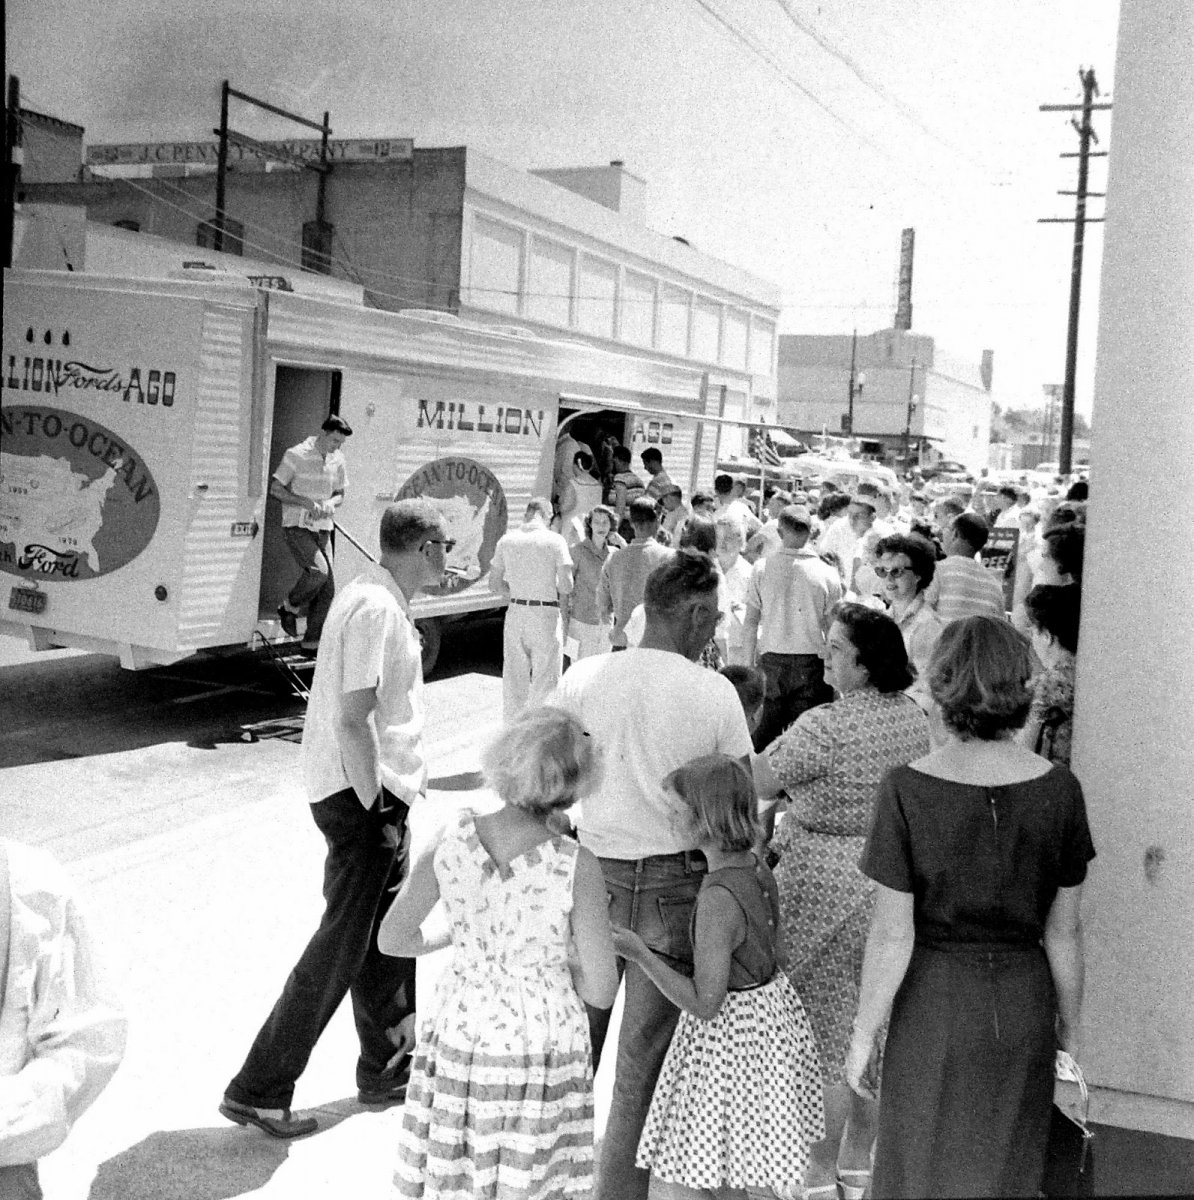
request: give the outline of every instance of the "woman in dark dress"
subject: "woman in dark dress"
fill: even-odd
[[[847,1060],[847,1081],[863,1092],[878,1033],[889,1013],[872,1190],[873,1197],[1036,1196],[1040,1190],[1052,1103],[1054,1055],[1059,1046],[1074,1053],[1084,974],[1078,897],[1093,850],[1080,787],[1071,772],[1020,747],[1012,736],[1029,713],[1031,662],[1027,642],[1008,623],[988,616],[954,621],[943,631],[931,661],[928,685],[944,728],[941,748],[885,775],[860,868],[880,886],[863,965],[861,996]]]

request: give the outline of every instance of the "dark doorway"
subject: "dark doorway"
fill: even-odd
[[[339,410],[341,372],[337,370],[277,366],[275,380],[273,422],[269,454],[269,479],[273,476],[287,449],[318,433],[324,419]],[[297,577],[298,571],[281,532],[281,508],[277,501],[269,499],[266,505],[259,612],[262,618],[273,618],[279,605]]]

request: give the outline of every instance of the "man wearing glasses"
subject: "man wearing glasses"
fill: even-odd
[[[380,524],[380,560],[338,592],[328,613],[318,653],[303,737],[303,769],[312,816],[329,846],[324,871],[325,913],[236,1077],[228,1085],[219,1112],[240,1125],[252,1124],[274,1137],[291,1138],[315,1131],[315,1118],[291,1116],[293,1090],[318,1039],[347,992],[351,994],[360,1050],[355,1076],[361,1104],[386,1105],[403,1100],[410,1068],[415,994],[415,961],[383,955],[376,947],[376,931],[406,873],[406,830],[409,807],[425,792],[427,773],[423,741],[424,709],[420,642],[408,609],[416,592],[441,584],[450,543],[441,513],[426,500],[403,500],[387,508]],[[403,1044],[396,1055],[387,1030],[401,1026]]]

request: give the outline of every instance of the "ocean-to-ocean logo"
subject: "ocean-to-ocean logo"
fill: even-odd
[[[445,582],[439,589],[428,589],[431,595],[443,595],[463,591],[488,573],[497,539],[506,531],[508,518],[506,498],[500,482],[488,468],[469,458],[453,456],[428,462],[413,473],[394,496],[396,500],[422,498],[434,504],[444,517],[455,546],[448,556]]]
[[[160,516],[160,491],[147,465],[127,441],[90,418],[52,407],[6,404],[0,408],[0,569],[26,580],[82,581],[108,574],[127,564],[144,550],[154,536]]]

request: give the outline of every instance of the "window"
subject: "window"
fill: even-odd
[[[684,356],[688,355],[688,335],[689,315],[691,295],[686,291],[666,285],[661,288],[660,299],[660,324],[658,348],[668,353]]]
[[[534,319],[566,327],[571,323],[571,304],[574,251],[571,247],[535,236],[532,246],[527,312]]]
[[[735,311],[727,311],[725,319],[721,361],[725,366],[744,372],[747,367],[748,318],[746,314]]]
[[[713,302],[698,297],[693,314],[693,331],[691,357],[700,361],[717,362],[719,358],[719,349],[721,318],[721,306]]]
[[[141,226],[140,221],[130,218],[126,218],[113,222],[114,227],[123,229],[134,232],[140,232]]]
[[[623,281],[621,308],[621,339],[636,346],[651,347],[654,341],[655,281],[650,277],[626,270]]]
[[[775,325],[771,322],[755,317],[752,322],[752,331],[750,351],[750,371],[755,374],[770,376],[775,368]]]
[[[469,260],[468,303],[477,307],[510,314],[518,314],[521,264],[524,235],[521,230],[479,215],[474,218]]]
[[[605,338],[613,338],[617,279],[617,267],[612,263],[585,255],[581,257],[580,277],[578,287],[577,325],[579,329],[586,333]]]
[[[225,252],[243,256],[243,237],[244,227],[242,222],[225,216],[223,223],[224,234],[222,247],[218,245],[218,227],[215,219],[199,223],[196,233],[196,245],[201,248],[221,249]]]

